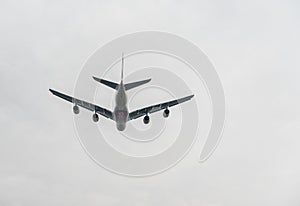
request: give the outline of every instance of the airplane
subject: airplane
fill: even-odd
[[[116,90],[114,112],[94,104],[78,99],[51,89],[48,90],[54,95],[61,98],[74,104],[73,109],[74,114],[79,114],[80,111],[79,108],[80,107],[84,108],[93,112],[92,118],[94,122],[98,122],[99,118],[98,114],[103,116],[116,122],[116,128],[120,131],[124,131],[126,127],[127,122],[144,116],[143,120],[144,124],[149,124],[150,120],[149,114],[162,110],[163,110],[163,117],[167,118],[170,114],[169,106],[170,107],[177,105],[192,99],[195,95],[190,95],[185,97],[162,103],[150,106],[130,112],[128,111],[126,90],[127,91],[147,83],[151,81],[151,79],[147,79],[135,82],[129,83],[124,84],[123,80],[124,62],[124,57],[122,53],[121,70],[121,80],[119,84],[114,82],[103,79],[98,78],[94,76],[93,77],[94,80]]]

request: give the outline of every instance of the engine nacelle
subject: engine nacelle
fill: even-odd
[[[148,124],[150,122],[150,118],[147,114],[143,119],[144,124]]]
[[[98,114],[94,113],[92,117],[92,118],[94,122],[98,122],[99,121],[99,117]]]
[[[170,110],[169,109],[165,109],[163,113],[163,117],[166,118],[169,116],[170,112]]]
[[[78,106],[76,105],[74,105],[73,108],[73,113],[75,114],[79,114],[80,111]]]

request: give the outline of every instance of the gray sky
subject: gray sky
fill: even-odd
[[[240,205],[251,206],[281,205],[298,206],[300,202],[299,196],[300,184],[299,116],[300,112],[299,79],[300,74],[298,57],[300,45],[299,16],[300,4],[296,1],[241,1],[235,0],[223,1],[92,1],[31,1],[0,1],[0,92],[1,96],[0,109],[1,138],[0,143],[0,205],[7,206],[61,205],[74,206],[87,205],[130,206],[141,205],[236,206]],[[121,35],[142,30],[161,30],[177,34],[192,41],[206,53],[214,64],[223,84],[226,95],[227,111],[226,126],[222,141],[213,156],[204,164],[196,163],[200,148],[196,145],[185,159],[172,169],[160,175],[141,179],[130,178],[114,175],[96,165],[84,152],[75,134],[70,104],[60,102],[48,93],[48,88],[53,87],[71,93],[78,74],[87,57],[103,44]]]

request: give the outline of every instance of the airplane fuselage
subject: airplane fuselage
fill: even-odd
[[[116,126],[117,130],[122,131],[124,131],[126,127],[126,123],[128,120],[128,113],[129,115],[127,104],[127,98],[123,81],[120,82],[115,98],[115,106],[113,114],[113,117],[116,123]]]

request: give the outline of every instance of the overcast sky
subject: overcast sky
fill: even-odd
[[[300,115],[299,51],[300,45],[300,4],[297,0],[242,1],[238,0],[220,1],[92,1],[75,0],[53,1],[10,1],[0,0],[0,99],[0,205],[7,206],[63,205],[68,206],[96,205],[119,206],[151,206],[156,205],[179,206],[254,206],[300,206],[300,175]],[[57,100],[48,91],[49,87],[59,88],[68,93],[72,92],[77,77],[87,57],[102,45],[121,35],[142,30],[159,30],[173,33],[192,41],[206,53],[214,64],[223,84],[226,95],[227,110],[226,115],[226,125],[222,141],[213,156],[203,164],[197,163],[200,148],[196,145],[183,161],[173,168],[160,175],[144,178],[129,178],[112,174],[98,166],[86,155],[76,137],[70,105]]]

